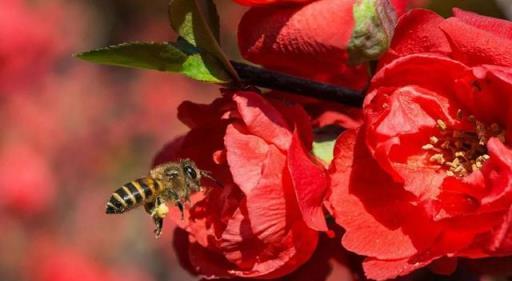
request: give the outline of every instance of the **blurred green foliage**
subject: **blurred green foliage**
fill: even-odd
[[[457,7],[464,10],[473,11],[483,15],[502,18],[506,18],[504,14],[494,0],[489,0],[431,0],[427,8],[435,11],[444,17],[448,17],[452,15],[452,8]]]

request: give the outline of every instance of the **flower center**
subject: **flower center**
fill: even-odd
[[[472,115],[464,116],[460,109],[457,113],[457,119],[464,125],[462,129],[449,128],[445,122],[439,119],[436,126],[439,130],[439,134],[433,135],[429,138],[429,143],[424,145],[422,149],[431,152],[429,161],[439,165],[446,170],[447,176],[454,176],[463,177],[468,175],[472,172],[480,169],[486,161],[490,158],[487,152],[486,144],[491,137],[497,137],[501,142],[505,143],[505,131],[496,123],[487,126],[487,125],[479,121]]]

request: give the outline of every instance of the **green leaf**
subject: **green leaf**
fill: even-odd
[[[330,164],[333,158],[334,147],[336,142],[336,140],[339,135],[343,130],[341,127],[333,125],[329,125],[324,127],[315,129],[314,132],[314,140],[312,150],[313,155],[317,158],[323,161],[327,164]]]
[[[134,42],[132,43],[124,43],[103,48],[93,50],[77,54],[78,58],[95,63],[135,68],[148,69],[152,69],[162,71],[178,72],[188,56],[180,50],[172,45],[161,43],[154,43]]]
[[[240,80],[236,72],[220,47],[218,42],[219,30],[218,16],[214,4],[209,0],[171,0],[169,4],[169,17],[171,25],[176,32],[187,41],[194,46],[210,54],[219,60],[229,74],[236,80]]]
[[[225,72],[222,64],[214,57],[208,54],[193,54],[195,55],[190,55],[183,65],[181,73],[182,73],[193,79],[206,82],[217,83],[228,83],[231,79],[229,75]]]
[[[75,56],[81,59],[100,64],[119,66],[132,68],[147,69],[151,69],[161,71],[182,73],[193,79],[206,82],[217,83],[225,83],[231,80],[229,76],[225,71],[222,64],[214,57],[208,54],[197,53],[190,55],[181,50],[177,45],[166,43],[151,43],[136,42],[132,43],[125,43],[80,53]]]
[[[333,158],[333,153],[336,140],[332,140],[319,142],[313,142],[313,147],[312,152],[315,156],[317,158],[323,161],[327,164],[330,164]]]

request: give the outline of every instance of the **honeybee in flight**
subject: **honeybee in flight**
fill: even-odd
[[[184,204],[190,200],[190,195],[201,190],[201,186],[200,182],[202,177],[206,177],[213,179],[206,171],[198,169],[194,162],[188,159],[184,159],[177,162],[170,162],[159,165],[152,169],[146,177],[137,179],[130,182],[117,189],[112,195],[107,203],[106,210],[106,214],[120,214],[137,207],[143,205],[146,212],[151,215],[155,224],[156,228],[154,232],[157,238],[161,235],[163,224],[163,220],[169,211],[166,202],[174,203],[180,210],[183,218]]]

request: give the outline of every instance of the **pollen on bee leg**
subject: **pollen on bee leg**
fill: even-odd
[[[153,212],[152,216],[155,216],[161,218],[165,218],[168,213],[169,213],[169,209],[165,203],[159,204],[161,205],[156,206]]]

